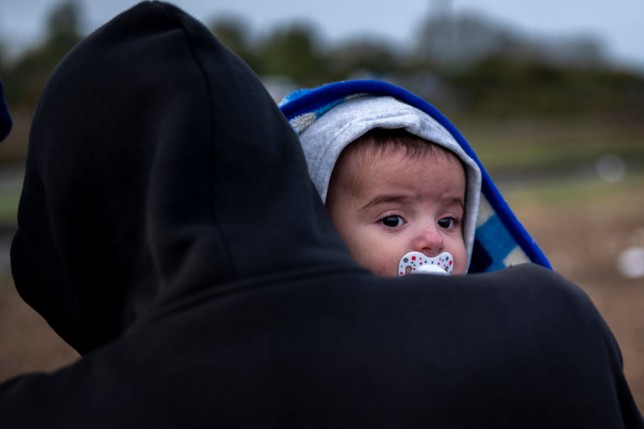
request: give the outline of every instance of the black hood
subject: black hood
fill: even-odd
[[[47,84],[32,124],[25,182],[19,208],[19,229],[12,246],[13,273],[19,293],[81,354],[114,339],[135,321],[161,291],[176,298],[254,278],[286,272],[290,275],[326,267],[353,265],[333,230],[308,178],[298,139],[254,74],[229,51],[223,48],[203,25],[166,4],[143,4],[112,20],[69,53]]]
[[[33,123],[17,233],[11,255],[16,285],[22,295],[83,357],[52,374],[25,374],[0,385],[0,428],[182,428],[458,428],[639,427],[642,422],[622,373],[619,347],[591,302],[579,289],[548,269],[528,264],[491,273],[462,276],[413,275],[400,278],[378,278],[356,266],[332,226],[308,176],[302,152],[291,128],[254,74],[194,19],[166,3],[144,2],[117,17],[71,50],[48,82]]]

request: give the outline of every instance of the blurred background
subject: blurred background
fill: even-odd
[[[625,373],[640,409],[644,411],[644,3],[640,0],[569,0],[565,2],[536,0],[411,0],[375,5],[372,0],[326,0],[317,4],[293,0],[179,1],[174,2],[200,20],[254,69],[276,100],[295,88],[350,78],[377,78],[401,85],[431,102],[457,125],[473,147],[520,220],[540,244],[556,270],[579,285],[589,295],[618,339],[624,358]],[[10,274],[8,248],[15,227],[31,118],[43,85],[63,55],[87,34],[136,2],[124,0],[2,0],[0,7],[0,74],[14,121],[14,130],[0,146],[0,382],[24,371],[53,370],[78,358],[17,295]]]

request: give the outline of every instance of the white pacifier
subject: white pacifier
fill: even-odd
[[[407,274],[417,274],[421,273],[426,274],[436,274],[449,275],[453,270],[453,256],[448,252],[444,252],[434,257],[429,257],[420,252],[413,251],[406,254],[402,257],[399,264],[398,273],[399,276],[403,276]]]

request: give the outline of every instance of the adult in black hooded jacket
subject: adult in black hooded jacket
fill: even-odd
[[[492,274],[454,277],[410,276],[398,279],[377,278],[356,266],[335,232],[309,180],[297,138],[254,74],[196,21],[171,5],[147,1],[125,12],[88,37],[65,57],[47,84],[33,122],[24,187],[19,210],[19,229],[12,246],[12,269],[19,292],[83,358],[52,374],[27,374],[0,385],[0,428],[282,428],[286,427],[601,428],[641,427],[641,418],[622,375],[620,352],[609,330],[587,297],[577,288],[546,269],[526,265]]]

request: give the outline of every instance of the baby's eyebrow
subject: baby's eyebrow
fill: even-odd
[[[400,195],[379,195],[371,200],[365,205],[360,209],[363,210],[385,203],[388,204],[396,203],[401,204],[409,200],[410,198],[406,196]]]
[[[371,200],[360,209],[365,210],[381,204],[403,204],[409,201],[412,197],[401,195],[380,195],[376,197]],[[463,209],[465,208],[465,203],[463,197],[451,197],[443,201],[444,206],[451,206],[455,205]]]
[[[446,203],[449,205],[457,205],[463,208],[465,207],[465,203],[464,198],[460,197],[453,197],[446,200]]]

